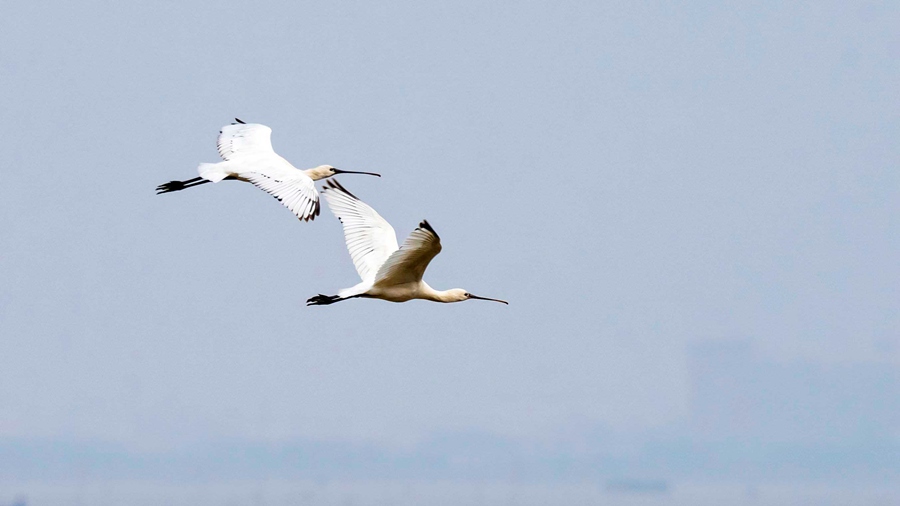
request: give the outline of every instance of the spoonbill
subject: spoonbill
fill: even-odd
[[[342,222],[347,247],[362,282],[352,287],[340,290],[338,295],[317,295],[307,300],[307,305],[327,305],[355,297],[374,298],[395,302],[404,302],[415,298],[446,303],[463,301],[472,299],[493,301],[508,304],[505,300],[476,296],[461,288],[440,291],[432,288],[421,279],[429,263],[442,249],[439,236],[427,221],[423,220],[399,248],[394,228],[372,208],[360,200],[332,179],[327,182],[322,192],[332,212]]]
[[[237,180],[251,183],[275,197],[301,220],[310,221],[320,214],[320,204],[314,181],[340,174],[366,174],[380,177],[381,174],[343,170],[327,165],[321,165],[312,169],[300,170],[274,152],[271,142],[271,128],[261,124],[246,123],[235,117],[236,122],[222,127],[217,142],[218,152],[224,161],[217,163],[200,163],[198,167],[199,177],[183,181],[171,181],[157,187],[157,194],[179,191],[211,182],[216,183],[223,180]]]

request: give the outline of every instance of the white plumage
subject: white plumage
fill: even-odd
[[[228,179],[248,182],[275,197],[297,217],[305,221],[314,219],[320,212],[320,203],[314,181],[342,173],[366,174],[380,176],[374,173],[339,170],[329,165],[322,165],[312,169],[299,170],[274,151],[271,142],[271,128],[261,124],[247,124],[236,118],[237,123],[223,126],[217,140],[217,150],[224,161],[217,163],[202,163],[197,167],[200,177],[184,181],[171,181],[157,187],[157,194],[177,191],[211,182],[215,183]]]
[[[269,157],[274,151],[271,142],[271,128],[264,125],[257,124],[233,123],[222,127],[217,140],[217,149],[222,159],[228,161],[235,157],[246,156],[253,154],[262,154]]]
[[[345,189],[336,180],[329,180],[322,192],[332,212],[342,223],[347,247],[362,282],[352,287],[340,290],[338,295],[318,295],[309,299],[306,305],[325,305],[355,297],[377,298],[394,302],[403,302],[413,299],[422,299],[440,302],[456,302],[471,299],[490,300],[507,304],[506,301],[472,295],[463,289],[440,291],[432,289],[422,278],[429,263],[442,250],[440,238],[427,221],[423,220],[399,248],[394,228],[373,209]]]

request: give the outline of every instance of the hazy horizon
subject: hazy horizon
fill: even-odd
[[[742,476],[740,465],[718,476],[709,469],[719,454],[750,466],[782,461],[788,481],[805,479],[796,467],[819,461],[828,468],[810,482],[829,480],[845,468],[862,483],[889,481],[899,471],[891,456],[900,441],[900,265],[900,146],[900,31],[900,6],[885,2],[748,5],[740,3],[414,3],[244,3],[227,1],[121,5],[14,2],[0,21],[0,109],[3,113],[0,199],[0,470],[53,460],[66,476],[130,462],[176,461],[184,448],[202,449],[183,462],[188,468],[216,458],[215,446],[304,453],[325,447],[325,460],[374,448],[391,459],[437,462],[429,479],[479,473],[466,458],[482,458],[504,469],[558,470],[561,483],[615,466],[666,478],[729,480]],[[305,307],[305,299],[357,283],[339,224],[326,210],[312,223],[301,223],[271,197],[247,184],[229,182],[155,196],[159,183],[196,176],[197,163],[217,161],[215,134],[234,117],[271,126],[274,150],[301,169],[322,164],[383,174],[381,178],[346,175],[337,179],[391,222],[401,240],[424,218],[442,237],[443,251],[428,267],[427,283],[510,300],[510,304],[353,301],[326,307]],[[778,449],[803,447],[808,454],[794,464]],[[363,459],[359,476],[378,475],[379,466]],[[275,475],[276,464],[260,464],[260,479]]]

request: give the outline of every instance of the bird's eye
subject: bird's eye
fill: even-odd
[[[467,292],[465,293],[464,294],[465,297],[470,297],[470,293]]]

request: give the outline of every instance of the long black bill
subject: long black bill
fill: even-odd
[[[367,172],[351,171],[338,169],[334,169],[335,174],[359,174],[370,175],[374,176],[381,177],[381,175],[376,173]]]
[[[470,294],[469,297],[470,299],[474,299],[492,301],[501,303],[505,304],[509,304],[507,301],[503,300],[484,297],[482,297]]]

